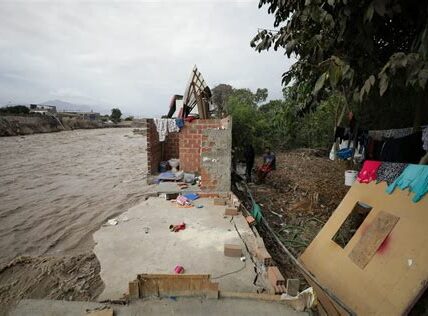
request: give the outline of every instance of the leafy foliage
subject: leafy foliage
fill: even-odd
[[[260,30],[250,43],[258,52],[271,49],[283,49],[288,56],[296,55],[298,60],[283,76],[284,85],[290,84],[299,89],[310,87],[311,93],[304,94],[306,112],[310,111],[312,106],[318,106],[321,100],[328,99],[334,90],[340,92],[345,98],[348,104],[354,104],[357,108],[359,102],[372,103],[369,99],[375,97],[377,104],[396,106],[401,106],[403,112],[409,109],[403,101],[403,97],[396,98],[397,95],[414,95],[413,102],[426,107],[426,91],[428,76],[428,2],[413,0],[364,0],[358,1],[340,0],[259,0],[259,8],[266,6],[269,14],[274,14],[274,25],[279,31]],[[388,117],[388,111],[383,113]]]
[[[29,114],[30,111],[28,107],[19,105],[15,106],[11,106],[0,108],[0,115],[18,115]]]
[[[122,113],[119,108],[113,108],[111,111],[110,119],[115,123],[116,123],[120,122],[122,114]]]
[[[228,114],[232,116],[233,127],[232,132],[233,146],[239,150],[244,144],[251,143],[259,153],[267,145],[275,150],[297,147],[328,147],[333,137],[335,116],[339,107],[343,106],[345,101],[339,94],[335,94],[320,103],[318,107],[306,113],[302,112],[305,102],[295,103],[295,96],[299,94],[301,87],[284,88],[284,100],[272,100],[259,105],[257,94],[247,89],[233,89],[231,94],[225,102]]]
[[[232,94],[233,90],[232,86],[231,86],[227,84],[219,84],[211,90],[212,94],[212,99],[213,103],[217,106],[217,110],[218,112],[217,114],[220,118],[225,112],[226,108],[226,102],[228,97]]]

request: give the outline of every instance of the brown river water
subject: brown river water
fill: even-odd
[[[0,138],[0,266],[21,255],[39,256],[44,255],[72,255],[89,251],[93,248],[92,233],[109,219],[123,212],[143,199],[150,188],[146,183],[146,141],[144,136],[133,134],[130,128],[78,130],[64,132]]]

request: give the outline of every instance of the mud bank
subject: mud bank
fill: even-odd
[[[103,123],[73,118],[63,118],[61,122],[56,118],[49,116],[0,116],[0,136],[7,136],[26,135],[38,133],[46,133],[77,129],[90,129],[103,127]]]

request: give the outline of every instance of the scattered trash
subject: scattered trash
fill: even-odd
[[[284,216],[274,211],[270,211],[271,213],[279,217],[280,218],[282,218]]]
[[[186,228],[186,224],[183,222],[177,225],[175,225],[171,224],[169,227],[170,231],[173,232],[179,232],[180,230],[184,230]]]
[[[246,257],[244,256],[243,256],[239,259],[243,262],[247,261],[246,260]]]
[[[285,293],[281,295],[281,300],[292,302],[291,306],[297,311],[303,311],[306,309],[310,309],[316,306],[317,304],[317,298],[315,293],[312,287],[310,287],[301,292],[296,296],[291,296]]]
[[[184,273],[184,267],[183,267],[179,265],[177,265],[174,269],[174,270],[176,274],[180,274]]]
[[[193,183],[195,180],[195,174],[188,173],[184,173],[184,182],[189,183]]]
[[[191,205],[191,203],[188,198],[182,195],[179,195],[176,199],[176,203],[183,206],[190,205]]]
[[[150,227],[143,227],[145,233],[148,234],[150,231]]]
[[[114,226],[118,224],[118,220],[115,218],[111,219],[110,218],[107,222],[108,225]]]

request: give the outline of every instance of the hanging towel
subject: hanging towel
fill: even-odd
[[[377,183],[384,181],[389,185],[395,181],[402,173],[407,166],[409,164],[401,163],[397,163],[383,162],[377,171]]]
[[[358,175],[357,180],[361,183],[368,183],[372,181],[376,180],[377,171],[381,164],[382,163],[378,161],[374,161],[366,160],[363,165],[363,166]]]
[[[166,137],[168,133],[168,123],[166,119],[161,119],[155,118],[153,119],[158,133],[159,141],[165,141]]]
[[[388,186],[386,192],[390,194],[393,192],[396,187],[398,187],[403,190],[407,188],[412,192],[416,193],[415,194],[412,200],[414,202],[418,202],[428,191],[428,166],[422,165],[415,165],[411,164],[406,167],[403,172],[392,184]]]
[[[177,126],[176,119],[165,119],[167,120],[168,128],[168,133],[175,132],[179,132],[180,130],[181,129]]]
[[[159,137],[159,141],[163,142],[166,138],[168,134],[168,133],[175,132],[179,132],[180,128],[177,126],[176,119],[163,119],[153,118]]]

